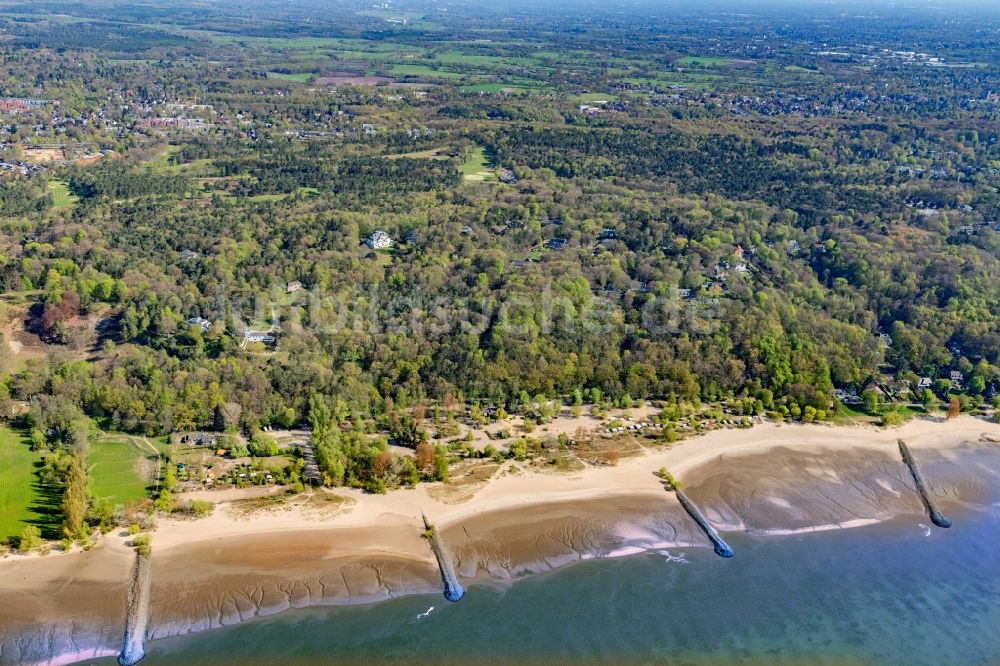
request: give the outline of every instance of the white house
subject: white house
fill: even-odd
[[[199,326],[203,333],[208,331],[211,325],[211,322],[203,318],[199,317],[193,317],[189,319],[188,318],[187,322],[189,326]]]
[[[244,343],[256,342],[269,344],[275,342],[275,336],[268,332],[251,330],[247,329],[244,333]]]
[[[381,230],[376,230],[365,240],[365,244],[372,249],[377,250],[391,247],[394,242],[390,236]]]

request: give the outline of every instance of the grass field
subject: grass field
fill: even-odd
[[[524,86],[501,83],[477,83],[460,86],[460,92],[468,92],[477,93],[481,92],[486,93],[511,92],[511,93],[526,94],[532,92],[533,88]]]
[[[91,477],[91,491],[95,500],[108,500],[117,505],[124,504],[129,501],[142,499],[148,495],[157,466],[157,459],[151,452],[130,439],[117,437],[112,439],[103,439],[91,445],[89,459],[89,469]]]
[[[442,70],[436,70],[427,65],[413,64],[405,64],[403,65],[395,65],[390,69],[390,74],[396,76],[415,76],[429,78],[438,78],[450,80],[458,80],[464,78],[465,75],[460,73]]]
[[[607,93],[587,93],[571,96],[570,99],[573,103],[580,104],[591,104],[595,102],[602,101],[610,102],[616,99],[615,95]]]
[[[720,67],[730,65],[738,61],[729,58],[719,57],[689,56],[678,59],[676,64],[688,66],[713,67]]]
[[[59,208],[71,207],[78,202],[78,198],[70,191],[66,182],[61,180],[51,180],[48,185],[49,190],[53,197],[53,203],[54,207]]]
[[[291,73],[293,74],[269,71],[266,76],[271,79],[300,82],[304,83],[309,81],[312,78],[313,74],[308,72],[296,73]]]
[[[0,540],[19,535],[25,526],[39,518],[38,514],[32,508],[38,501],[36,482],[35,467],[38,457],[30,448],[30,442],[23,434],[6,427],[0,427]]]
[[[460,165],[459,170],[465,180],[470,181],[479,181],[492,180],[495,176],[484,148],[479,147]]]
[[[170,174],[183,174],[194,177],[203,176],[210,176],[213,171],[213,159],[208,158],[195,160],[183,163],[173,163],[172,157],[180,151],[180,146],[171,144],[167,146],[163,153],[145,164],[159,173]]]
[[[434,61],[443,64],[455,64],[494,67],[509,67],[517,65],[524,66],[535,66],[541,64],[539,60],[529,57],[483,55],[462,53],[456,49],[435,55]]]
[[[429,149],[427,150],[411,152],[399,154],[389,154],[384,157],[391,159],[409,158],[418,159],[426,159],[443,160],[448,159],[448,155],[442,155],[439,149]]]

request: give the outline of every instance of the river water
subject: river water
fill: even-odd
[[[950,530],[933,527],[925,516],[914,515],[867,527],[787,536],[723,535],[736,551],[734,559],[721,559],[705,548],[656,551],[620,558],[591,560],[502,586],[471,584],[463,601],[453,605],[438,595],[413,596],[366,607],[326,607],[297,610],[214,631],[150,642],[145,665],[199,664],[468,663],[879,664],[1000,664],[1000,505],[988,504],[975,508],[946,507],[955,524]]]

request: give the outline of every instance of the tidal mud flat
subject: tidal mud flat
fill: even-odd
[[[873,446],[856,436],[858,445],[796,445],[793,436],[810,430],[794,426],[761,433],[756,446],[695,449],[698,439],[670,451],[575,479],[499,479],[467,505],[436,507],[440,533],[452,555],[455,572],[462,584],[500,584],[588,559],[626,555],[647,550],[711,547],[703,532],[651,472],[663,462],[680,471],[686,492],[718,531],[778,535],[867,524],[906,515],[926,520],[912,477],[897,451],[895,435]],[[359,497],[358,508],[329,523],[273,520],[257,532],[257,521],[230,521],[221,514],[197,540],[185,541],[181,529],[169,527],[154,538],[146,640],[209,630],[305,606],[370,603],[411,594],[441,594],[441,572],[421,533],[420,510],[406,512],[428,500],[413,490],[410,496]],[[0,562],[4,583],[0,591],[0,663],[66,663],[120,653],[133,552],[111,540],[86,553]],[[940,434],[915,441],[930,495],[952,514],[991,505],[1000,486],[1000,446],[978,435],[978,422],[942,442]],[[532,501],[535,484],[579,489]],[[689,446],[687,459],[670,458]],[[765,436],[779,433],[778,446]],[[193,533],[200,523],[180,526]]]

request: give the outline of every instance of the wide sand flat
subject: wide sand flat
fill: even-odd
[[[662,466],[683,480],[689,495],[720,530],[776,534],[862,525],[905,514],[920,517],[922,507],[895,446],[903,438],[920,459],[935,495],[950,507],[982,505],[1000,484],[1000,427],[969,416],[952,420],[916,420],[894,430],[816,425],[764,424],[749,430],[720,430],[626,460],[613,467],[591,467],[569,474],[533,471],[511,463],[462,503],[446,503],[435,499],[432,485],[375,496],[347,490],[269,510],[246,513],[221,503],[212,516],[201,520],[161,520],[153,538],[153,580],[149,636],[153,638],[211,628],[306,605],[370,602],[401,595],[439,590],[440,582],[432,553],[422,538],[421,512],[437,524],[453,553],[458,574],[467,580],[501,581],[592,557],[623,555],[646,549],[704,546],[708,543],[654,474]],[[132,559],[123,535],[111,534],[90,552],[0,560],[0,663],[84,658],[117,650],[122,634],[125,591]]]

